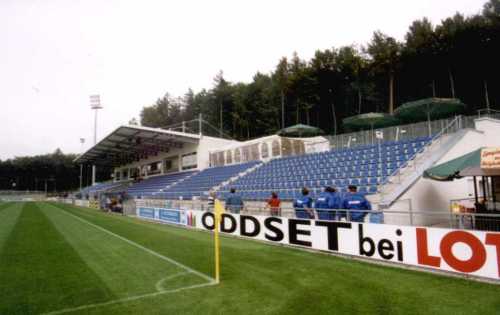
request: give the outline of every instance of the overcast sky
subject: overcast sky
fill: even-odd
[[[227,80],[248,82],[257,71],[270,72],[282,56],[290,56],[296,50],[301,58],[311,58],[315,50],[368,42],[374,30],[379,30],[402,40],[411,21],[426,16],[435,24],[458,11],[467,14],[479,13],[485,0],[360,0],[328,1],[311,0],[291,1],[265,0],[200,1],[184,0],[175,1],[61,0],[0,0],[0,159],[52,152],[57,148],[77,154],[80,150],[79,138],[86,138],[85,149],[93,143],[93,114],[89,107],[89,94],[100,94],[104,108],[99,114],[98,139],[138,115],[142,107],[153,103],[167,92],[177,96],[183,95],[190,86],[196,91],[211,87],[214,75],[222,69]]]

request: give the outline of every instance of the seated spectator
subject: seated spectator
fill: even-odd
[[[309,196],[309,191],[305,186],[302,190],[302,196],[296,199],[293,204],[297,218],[308,219],[314,219],[314,212],[312,208],[313,199]]]
[[[237,194],[235,188],[231,188],[229,197],[227,198],[225,204],[227,212],[228,211],[232,213],[239,214],[243,207],[244,206],[242,198]]]
[[[342,204],[342,208],[348,210],[372,210],[371,205],[364,195],[357,192],[357,187],[351,184],[348,188],[348,193],[344,197]],[[350,220],[354,222],[363,222],[364,218],[367,214],[367,211],[349,211]]]
[[[315,203],[315,208],[318,215],[318,220],[335,220],[336,216],[336,212],[331,209],[339,209],[341,205],[341,201],[334,187],[327,186],[323,192],[321,192]]]
[[[281,209],[280,207],[281,201],[278,196],[276,192],[272,192],[271,194],[271,198],[267,200],[267,207],[269,207],[271,216],[281,216]]]

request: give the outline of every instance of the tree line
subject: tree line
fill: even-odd
[[[391,112],[405,102],[429,97],[460,98],[467,106],[467,113],[472,114],[483,108],[499,109],[500,93],[500,71],[500,0],[489,0],[480,14],[468,16],[458,13],[434,25],[426,18],[411,22],[403,42],[379,31],[374,32],[372,40],[364,46],[347,46],[317,51],[310,60],[301,59],[295,52],[291,58],[283,57],[269,74],[257,72],[250,83],[230,82],[225,79],[222,71],[215,76],[212,87],[195,93],[190,89],[182,97],[175,97],[167,93],[152,105],[144,107],[140,114],[141,125],[152,127],[163,127],[197,118],[199,114],[212,125],[223,130],[235,139],[244,140],[274,133],[285,126],[301,123],[318,126],[331,135],[343,132],[342,119],[357,114],[369,112]]]
[[[0,190],[43,191],[47,190],[49,193],[73,190],[79,188],[80,166],[73,162],[77,155],[75,154],[65,154],[58,148],[54,153],[34,156],[17,157],[3,161],[0,160]],[[96,177],[97,181],[106,180],[110,178],[111,168],[98,167]],[[85,166],[82,170],[82,181],[83,187],[87,186],[91,184],[91,166]]]

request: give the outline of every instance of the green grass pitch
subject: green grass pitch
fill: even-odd
[[[223,236],[221,252],[222,265],[221,284],[213,285],[213,241],[210,233],[141,221],[137,219],[107,214],[62,203],[0,203],[0,314],[336,314],[500,314],[500,286],[391,267],[381,266],[328,255],[269,245],[254,241]]]

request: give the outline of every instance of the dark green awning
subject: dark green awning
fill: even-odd
[[[363,130],[370,130],[376,128],[382,128],[397,125],[400,121],[395,117],[386,113],[375,113],[371,112],[353,116],[343,119],[343,126],[347,129],[352,131]]]
[[[324,133],[324,131],[319,128],[307,125],[301,124],[296,124],[298,125],[291,126],[283,129],[278,132],[278,135],[288,137],[312,137],[325,134]]]
[[[481,149],[479,149],[474,151],[457,158],[444,163],[438,165],[424,171],[423,177],[432,179],[440,181],[450,181],[464,177],[459,173],[464,169],[472,167],[480,167],[481,159]]]
[[[448,117],[462,113],[465,109],[465,104],[458,99],[448,98],[429,98],[405,103],[396,109],[394,113],[396,117],[407,122],[414,122]]]

